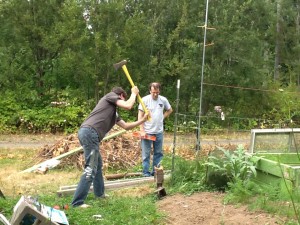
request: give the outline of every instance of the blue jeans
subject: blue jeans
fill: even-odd
[[[163,144],[163,133],[160,133],[156,134],[150,134],[148,135],[156,136],[156,141],[155,141],[144,139],[141,140],[142,156],[143,175],[146,176],[154,175],[154,166],[158,167],[157,166],[161,161],[163,157],[163,148],[162,150]],[[151,149],[153,145],[153,161],[152,168],[151,172],[149,172],[150,166],[150,159]]]
[[[82,174],[76,190],[71,204],[74,206],[79,206],[83,204],[89,192],[91,184],[93,183],[94,196],[99,197],[104,194],[104,182],[102,172],[102,158],[99,151],[99,145],[100,141],[97,133],[93,128],[84,127],[79,129],[78,136],[80,143],[84,150],[85,166],[83,174]]]

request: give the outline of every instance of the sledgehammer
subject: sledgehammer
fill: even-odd
[[[135,86],[127,69],[126,65],[127,61],[126,60],[122,60],[122,61],[113,65],[116,71],[117,70],[118,70],[121,66],[126,76],[132,87],[134,87]],[[141,105],[145,113],[148,113],[148,109],[146,107],[139,94],[138,93],[137,99],[138,97],[138,101]],[[150,113],[149,116],[148,121],[150,118]]]

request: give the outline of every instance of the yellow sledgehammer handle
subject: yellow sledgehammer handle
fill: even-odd
[[[116,70],[118,70],[121,66],[123,70],[132,87],[134,87],[135,86],[127,69],[126,65],[127,61],[126,60],[122,60],[122,61],[113,65]],[[146,107],[142,99],[139,94],[137,95],[138,101],[141,105],[145,113],[149,113],[150,112],[149,111]],[[148,114],[148,120],[151,120],[151,118],[150,114]]]
[[[122,65],[122,68],[126,76],[132,87],[134,87],[135,86],[127,69],[126,65],[124,65],[126,64]],[[146,107],[139,94],[137,95],[138,101],[142,106],[143,109],[145,113],[148,113],[148,109]],[[148,119],[149,120],[150,118],[150,114]]]

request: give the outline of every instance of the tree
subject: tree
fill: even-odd
[[[23,93],[23,99],[25,93],[31,92],[33,95],[37,95],[40,99],[44,97],[46,92],[51,88],[55,79],[53,76],[57,62],[63,50],[67,49],[67,44],[70,39],[74,39],[74,33],[70,28],[65,26],[67,21],[70,23],[71,19],[64,16],[70,8],[74,9],[71,1],[47,1],[35,0],[31,1],[15,0],[10,1],[1,1],[1,13],[3,20],[1,28],[4,33],[2,41],[2,46],[10,56],[5,58],[7,67],[3,76],[10,80],[7,84],[9,88],[15,87]],[[29,98],[33,98],[33,96],[26,96]],[[31,91],[36,91],[36,94]]]

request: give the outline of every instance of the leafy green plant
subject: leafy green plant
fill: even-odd
[[[300,222],[299,211],[299,207],[296,206],[296,202],[294,198],[294,194],[292,188],[291,189],[287,183],[287,180],[286,179],[282,179],[284,180],[284,184],[288,194],[292,203],[292,206],[295,213],[296,219],[297,217],[298,225]],[[277,158],[278,166],[279,166],[282,177],[284,177],[284,173],[283,169],[280,165],[280,161],[279,157]]]
[[[169,188],[168,187],[169,192],[179,192],[189,194],[191,194],[198,191],[204,190],[206,185],[205,184],[205,169],[203,161],[200,160],[188,161],[181,158],[177,158],[175,168],[173,172],[170,180],[168,184]]]
[[[85,109],[81,106],[72,105],[65,107],[53,107],[49,106],[42,108],[24,109],[6,116],[4,113],[3,117],[4,125],[10,128],[11,131],[17,131],[27,133],[52,132],[53,133],[62,132],[71,133],[78,128],[83,120],[87,113]]]
[[[208,168],[208,174],[217,174],[228,179],[229,182],[235,182],[239,180],[249,180],[252,176],[256,176],[256,171],[255,167],[256,161],[253,160],[250,155],[247,154],[242,145],[239,145],[235,151],[230,151],[220,147],[219,146],[215,153],[213,151],[209,156],[207,161],[205,164]]]
[[[267,191],[263,187],[250,180],[245,181],[239,179],[235,181],[235,183],[230,182],[228,183],[228,187],[226,191],[227,193],[224,199],[224,202],[227,203],[235,204],[242,203],[250,204],[253,200],[253,196],[254,196],[263,192],[261,190]]]

